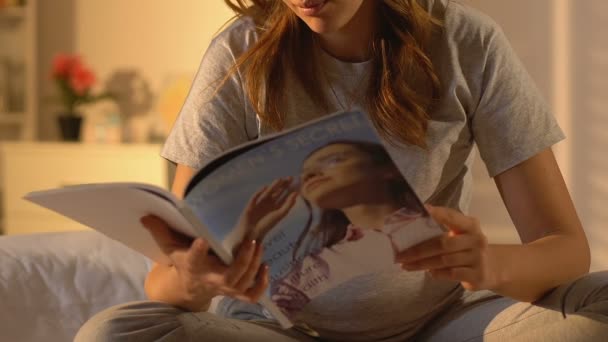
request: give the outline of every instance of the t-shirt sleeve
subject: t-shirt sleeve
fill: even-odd
[[[238,57],[225,39],[216,38],[212,41],[203,58],[188,95],[161,152],[161,156],[175,163],[183,164],[193,168],[198,169],[224,151],[249,140],[255,138],[255,123],[251,123],[251,109],[248,107],[239,72],[233,74],[222,85],[222,81]]]
[[[483,67],[479,103],[471,118],[473,135],[489,174],[492,177],[526,160],[563,139],[564,135],[536,86],[512,48],[502,30],[494,22],[490,31],[485,50],[485,59],[482,63]]]

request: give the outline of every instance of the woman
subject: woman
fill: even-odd
[[[382,145],[365,141],[337,140],[324,145],[312,151],[304,160],[299,178],[301,183],[299,191],[309,210],[309,215],[306,226],[296,243],[292,253],[294,266],[285,274],[276,274],[278,280],[272,284],[270,291],[274,301],[291,316],[299,311],[313,298],[357,276],[389,270],[395,267],[398,253],[422,241],[439,234],[441,229],[425,219],[424,209],[386,152]],[[248,202],[239,222],[250,237],[262,242],[276,224],[287,216],[295,205],[294,187],[292,178],[279,179],[257,191]],[[318,209],[318,220],[313,220],[313,206]]]
[[[378,276],[360,277],[306,304],[302,321],[324,339],[401,341],[410,338],[432,341],[499,340],[599,340],[608,335],[607,318],[607,273],[587,274],[591,260],[587,241],[550,147],[564,137],[499,28],[488,18],[463,5],[448,0],[255,0],[256,7],[246,8],[243,0],[226,1],[242,16],[214,40],[203,59],[193,87],[162,154],[178,164],[173,189],[180,196],[188,179],[203,163],[227,148],[330,112],[358,106],[365,108],[391,148],[397,165],[427,204],[430,214],[451,232],[401,253],[398,259],[406,270],[427,272],[387,272]],[[227,267],[208,254],[206,241],[185,242],[173,236],[163,223],[148,217],[143,220],[174,264],[170,266],[156,265],[146,279],[146,292],[153,301],[127,304],[101,313],[82,328],[76,340],[229,340],[300,341],[315,340],[314,334],[301,329],[282,330],[256,306],[245,303],[257,301],[267,285],[267,268],[261,264],[261,250],[255,240],[243,243],[233,264]],[[471,188],[472,145],[476,143],[490,175],[495,181],[522,241],[523,245],[488,245],[479,221],[466,215]],[[213,296],[224,294],[232,300],[222,302],[216,315],[205,313]]]

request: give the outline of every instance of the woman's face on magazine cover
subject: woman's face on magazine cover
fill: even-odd
[[[364,4],[375,0],[282,0],[299,18],[303,20],[312,31],[319,34],[326,34],[335,32],[346,26],[355,16]]]
[[[327,209],[342,209],[353,205],[365,203],[372,196],[377,198],[384,189],[388,192],[384,185],[387,180],[395,177],[397,171],[376,165],[370,156],[353,145],[345,144],[332,144],[315,151],[304,161],[301,173],[301,193],[304,198],[320,208]],[[387,193],[386,198],[391,197]]]

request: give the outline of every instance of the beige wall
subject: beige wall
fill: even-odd
[[[99,1],[79,0],[75,10],[77,34],[75,40],[75,46],[99,72],[102,78],[106,78],[117,69],[131,69],[140,72],[145,79],[150,82],[151,88],[157,90],[161,85],[166,74],[184,72],[190,73],[195,72],[202,55],[209,43],[212,36],[231,16],[231,12],[222,0],[182,0],[176,1],[154,0],[107,0]]]
[[[570,142],[572,151],[571,162],[572,189],[575,201],[591,242],[595,256],[594,264],[596,268],[608,269],[608,110],[608,38],[608,22],[605,17],[608,12],[608,2],[604,0],[592,0],[578,1],[572,0],[571,17],[572,36],[571,55],[572,64],[571,87],[571,137]]]
[[[54,55],[62,51],[73,51],[81,54],[97,73],[102,86],[118,72],[129,75],[137,75],[139,81],[145,83],[154,96],[171,75],[196,72],[201,57],[212,37],[223,24],[231,17],[231,13],[222,0],[182,0],[176,1],[148,0],[54,0],[52,1],[39,1],[40,33],[41,50],[39,55],[41,87],[41,94],[52,95],[53,88],[48,79],[49,66]],[[41,104],[41,113],[39,135],[42,140],[53,140],[57,138],[57,132],[54,116],[56,109],[44,100]]]
[[[555,147],[560,165],[565,175],[577,209],[586,231],[592,250],[592,270],[608,269],[608,236],[606,229],[608,217],[608,159],[605,151],[608,147],[608,48],[608,42],[605,38],[608,28],[604,13],[608,12],[608,3],[603,0],[538,0],[534,1],[520,0],[464,0],[493,17],[503,28],[515,49],[552,108],[567,136],[566,140]],[[517,241],[512,224],[492,181],[486,177],[482,163],[478,160],[475,171],[477,185],[470,212],[480,218],[490,238],[506,242]]]

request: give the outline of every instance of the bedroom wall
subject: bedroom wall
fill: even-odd
[[[608,236],[606,227],[608,223],[608,155],[606,151],[608,147],[608,67],[608,23],[605,15],[608,11],[608,2],[601,0],[573,1],[572,11],[571,56],[572,63],[571,76],[571,164],[571,182],[574,199],[588,234],[593,250],[594,263],[593,267],[597,269],[608,269]]]
[[[568,139],[555,146],[556,155],[590,242],[592,253],[592,270],[608,269],[608,237],[606,233],[608,196],[608,164],[605,151],[608,146],[608,99],[608,40],[604,39],[608,31],[608,24],[603,16],[608,10],[608,2],[601,0],[574,1],[570,0],[539,0],[535,1],[517,0],[506,1],[494,0],[463,0],[488,14],[500,24],[520,57],[551,107]],[[496,241],[507,242],[517,241],[517,236],[492,180],[488,179],[479,159],[475,168],[476,188],[470,212],[480,217],[489,236]]]

